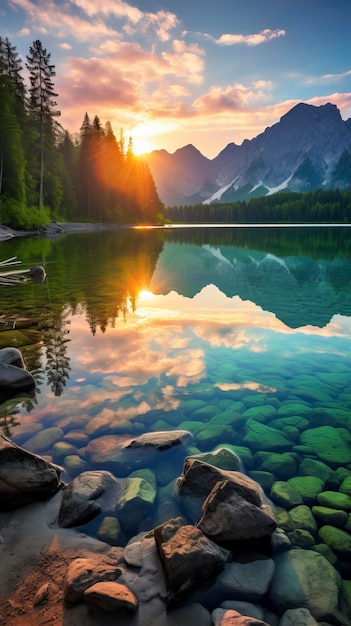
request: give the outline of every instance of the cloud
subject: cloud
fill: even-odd
[[[239,34],[222,34],[219,38],[214,40],[218,45],[225,46],[230,46],[240,44],[244,44],[250,46],[256,46],[271,40],[285,35],[286,31],[282,29],[277,29],[273,30],[269,29],[265,29],[259,33],[251,34],[247,35]]]
[[[193,106],[197,109],[205,112],[209,114],[217,114],[226,111],[235,111],[245,109],[260,101],[267,99],[268,93],[272,88],[272,82],[261,80],[253,83],[249,86],[237,83],[232,86],[228,86],[224,88],[220,87],[212,87],[209,91],[198,98],[194,101]]]
[[[120,18],[126,18],[135,24],[142,19],[143,13],[138,8],[120,0],[106,0],[102,1],[96,0],[72,0],[72,3],[83,10],[89,17],[93,17],[97,15],[101,15],[108,16],[113,15]]]
[[[322,76],[322,79],[329,80],[338,80],[342,79],[351,75],[351,70],[348,70],[342,73],[330,74],[326,74]]]
[[[59,46],[61,49],[67,50],[71,50],[72,48],[72,46],[70,44],[66,43],[63,43],[59,44]]]

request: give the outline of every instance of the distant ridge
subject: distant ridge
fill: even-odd
[[[201,202],[207,203],[215,201],[227,202],[272,194],[280,190],[306,192],[318,189],[338,188],[342,190],[351,188],[351,119],[343,121],[336,105],[329,103],[318,107],[300,102],[283,116],[279,122],[270,127],[253,139],[244,141],[240,146],[230,142],[213,160],[207,158],[191,144],[179,149],[173,155],[164,150],[156,150],[146,156],[161,199],[168,206]]]

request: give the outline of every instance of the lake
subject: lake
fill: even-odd
[[[173,490],[176,478],[180,475],[185,457],[226,447],[239,454],[245,471],[261,484],[275,506],[279,525],[288,533],[294,545],[317,549],[332,559],[337,557],[344,577],[350,577],[350,562],[338,549],[331,553],[333,527],[349,536],[351,529],[351,508],[346,500],[351,494],[351,308],[351,231],[346,227],[253,227],[136,229],[45,238],[18,238],[0,243],[0,260],[17,256],[27,268],[41,263],[48,274],[45,283],[28,282],[0,289],[0,347],[12,345],[21,349],[28,370],[34,375],[37,385],[34,397],[2,398],[0,422],[4,432],[15,442],[62,465],[66,482],[87,469],[107,469],[123,479],[144,469],[157,494],[147,511],[136,515],[134,528],[121,527],[118,542],[127,542],[131,533],[148,529],[174,515],[189,515]],[[149,431],[186,430],[192,434],[185,444],[159,453],[141,452],[122,462],[116,451],[126,441]],[[81,529],[101,536],[101,516]],[[331,526],[329,534],[319,530]]]

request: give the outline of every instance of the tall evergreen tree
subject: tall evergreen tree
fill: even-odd
[[[43,204],[44,166],[44,155],[45,141],[50,144],[50,148],[54,146],[54,118],[61,114],[56,109],[57,104],[55,100],[57,96],[54,90],[54,84],[52,79],[56,74],[54,65],[50,63],[51,55],[42,45],[41,40],[36,40],[30,48],[30,55],[26,56],[27,60],[26,66],[29,72],[30,87],[29,90],[29,108],[34,120],[38,122],[39,126],[40,142],[40,170],[39,193],[39,208],[42,208]]]

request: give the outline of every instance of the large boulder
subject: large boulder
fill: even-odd
[[[65,488],[59,513],[58,520],[59,525],[64,528],[72,527],[84,524],[90,521],[102,512],[114,511],[116,502],[121,490],[121,483],[111,473],[104,470],[82,472]]]
[[[203,504],[203,509],[202,516],[197,525],[204,534],[220,545],[224,545],[229,542],[244,541],[249,541],[266,537],[271,535],[277,526],[273,517],[265,510],[241,497],[238,493],[236,484],[232,481],[228,480],[223,480],[215,485],[211,492]]]
[[[269,598],[274,608],[280,615],[289,609],[304,608],[308,609],[314,618],[318,621],[347,624],[339,610],[339,588],[341,580],[339,574],[324,556],[312,550],[294,549],[280,554],[275,557],[276,570],[269,591]]]
[[[183,473],[178,482],[177,488],[180,494],[190,494],[194,496],[207,496],[213,488],[217,482],[225,480],[231,481],[235,487],[237,495],[257,506],[261,506],[262,502],[262,491],[259,485],[247,476],[238,471],[229,471],[221,470],[209,464],[193,458],[188,457],[185,461]]]
[[[98,582],[87,589],[84,593],[84,597],[87,604],[92,610],[98,609],[110,613],[117,613],[121,612],[126,613],[133,613],[137,610],[138,600],[132,591],[126,585],[115,582]]]
[[[27,451],[11,442],[4,436],[0,434],[0,510],[11,510],[32,502],[51,496],[59,489],[62,484],[60,480],[61,469],[38,456]]]
[[[168,600],[172,601],[180,597],[185,593],[204,582],[216,576],[223,568],[229,556],[228,552],[218,546],[204,535],[199,529],[185,523],[181,520],[171,520],[154,529],[154,536],[165,573],[167,588],[169,593]]]

